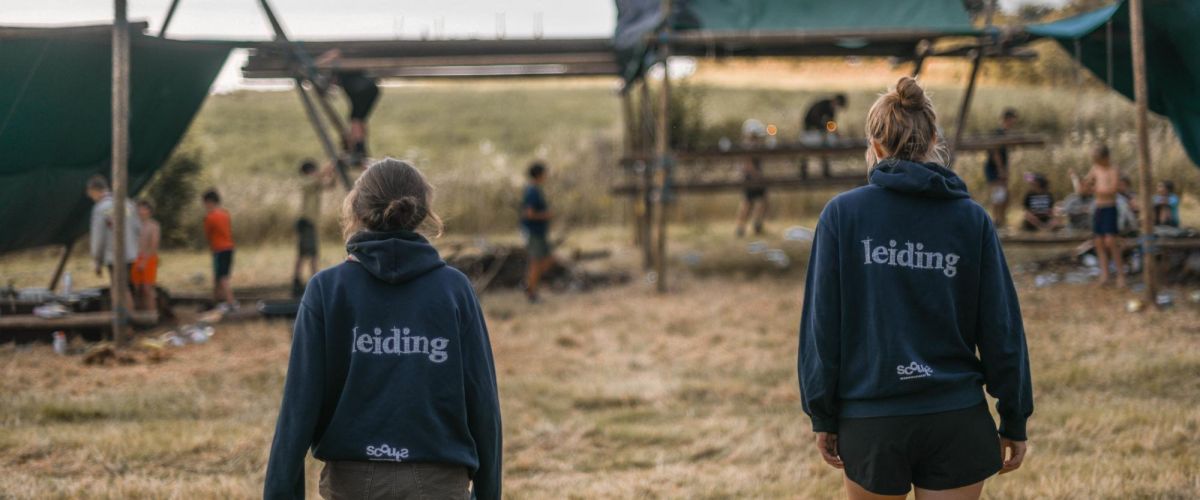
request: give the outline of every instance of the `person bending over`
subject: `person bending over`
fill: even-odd
[[[493,356],[483,313],[468,277],[445,263],[420,231],[440,234],[440,221],[431,208],[432,188],[416,168],[390,157],[367,167],[343,204],[343,229],[348,257],[345,262],[317,273],[304,291],[294,329],[292,350],[264,484],[265,499],[296,499],[305,498],[305,459],[308,452],[323,463],[319,493],[325,499],[408,498],[495,500],[501,498],[502,433]]]
[[[810,147],[827,145],[831,139],[838,136],[838,129],[836,117],[838,111],[845,108],[847,104],[847,95],[839,93],[829,98],[816,101],[808,109],[802,121],[802,143]],[[822,167],[822,175],[827,177],[831,175],[831,166],[828,155],[821,157]],[[808,158],[804,157],[801,161],[801,174],[806,177],[808,170]]]
[[[364,70],[342,69],[335,67],[342,54],[339,49],[333,49],[321,55],[314,63],[319,66],[335,65],[331,75],[331,83],[341,88],[350,104],[349,129],[344,147],[351,155],[350,163],[356,166],[361,166],[367,157],[368,118],[376,103],[380,93],[379,85],[376,79],[368,76]]]
[[[1028,357],[1018,300],[992,220],[983,208],[970,199],[965,182],[939,163],[935,111],[923,89],[911,77],[904,77],[873,104],[866,120],[870,184],[838,195],[827,204],[819,217],[808,267],[799,334],[798,370],[803,409],[811,418],[818,453],[830,465],[844,470],[844,485],[851,499],[902,499],[915,485],[917,498],[977,499],[988,477],[1019,468],[1026,451],[1026,422],[1033,410]],[[1000,422],[998,430],[987,407],[983,388],[996,398]]]

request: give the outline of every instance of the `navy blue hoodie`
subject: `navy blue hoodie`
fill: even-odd
[[[315,458],[325,461],[383,461],[461,464],[470,471],[475,496],[482,500],[501,498],[501,424],[492,354],[485,321],[470,283],[462,273],[446,265],[426,240],[414,233],[359,233],[346,245],[352,259],[314,275],[306,289],[296,321],[289,367],[264,489],[264,498],[304,499],[304,458],[310,447]]]
[[[829,202],[819,218],[808,269],[800,331],[798,370],[804,411],[812,418],[814,432],[837,432],[838,419],[926,414],[966,408],[985,401],[982,386],[997,399],[1001,436],[1024,441],[1026,421],[1033,409],[1028,355],[1018,300],[996,232],[986,211],[970,199],[964,183],[952,172],[938,165],[885,159],[870,172],[870,184],[839,195]]]

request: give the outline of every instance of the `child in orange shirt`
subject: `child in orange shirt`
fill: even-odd
[[[234,299],[231,286],[231,277],[234,248],[230,215],[221,205],[221,199],[216,189],[210,189],[201,196],[207,213],[204,220],[204,230],[213,255],[214,287],[214,300],[218,303],[217,308],[225,311],[237,309],[238,305]]]
[[[138,294],[135,304],[135,308],[141,310],[156,310],[156,276],[159,258],[157,254],[159,249],[161,236],[160,225],[153,217],[153,205],[149,200],[143,199],[137,202],[138,215],[141,223],[138,245],[138,254],[131,269],[130,282],[136,289]]]

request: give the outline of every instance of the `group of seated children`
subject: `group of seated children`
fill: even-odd
[[[1128,176],[1118,174],[1114,167],[1107,167],[1107,147],[1099,146],[1093,154],[1093,167],[1086,176],[1081,177],[1071,170],[1072,193],[1056,203],[1048,178],[1041,173],[1029,172],[1023,175],[1028,186],[1023,204],[1024,210],[1021,225],[1022,230],[1030,232],[1051,232],[1063,229],[1082,231],[1095,231],[1099,218],[1107,226],[1115,224],[1117,234],[1133,233],[1138,230],[1138,218],[1141,208]],[[1179,227],[1180,221],[1178,213],[1180,199],[1171,180],[1164,180],[1159,182],[1152,200],[1155,225]]]

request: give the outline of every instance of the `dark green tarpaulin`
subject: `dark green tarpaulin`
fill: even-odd
[[[86,234],[91,201],[83,195],[86,179],[97,172],[109,176],[111,161],[111,37],[103,30],[80,31],[48,29],[0,37],[0,253],[53,244],[64,244]],[[165,40],[134,33],[131,37],[131,100],[129,174],[130,193],[137,193],[170,155],[204,100],[230,49],[224,45]]]
[[[934,35],[949,36],[978,34],[960,0],[837,0],[675,0],[669,25],[674,32],[817,33],[860,32],[868,35],[872,32],[910,32],[919,36]],[[647,67],[645,36],[654,32],[660,23],[660,0],[617,0],[618,20],[613,42],[627,79],[636,78]],[[912,55],[919,38],[905,39],[872,40],[870,36],[859,36],[804,50],[798,47],[773,48],[745,46],[708,47],[704,53],[718,52],[730,55]]]
[[[1200,2],[1193,0],[1144,0],[1145,43],[1150,110],[1167,117],[1193,163],[1200,167],[1200,28]],[[1130,99],[1134,98],[1129,17],[1129,7],[1124,1],[1111,6],[1052,23],[1030,26],[1025,30],[1032,35],[1053,38],[1073,56],[1079,43],[1081,64],[1099,79]],[[1109,72],[1108,33],[1107,23],[1112,22],[1112,82],[1107,82]]]

